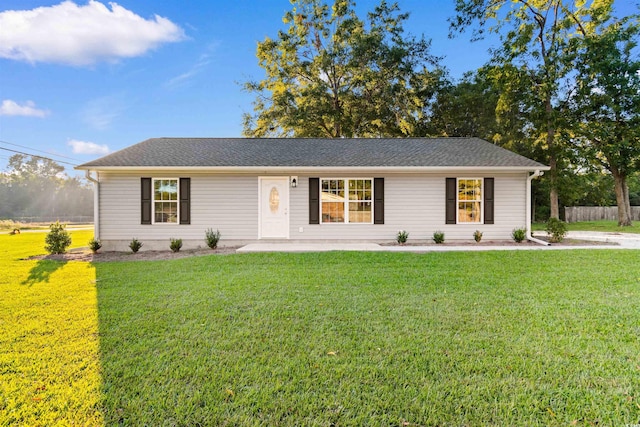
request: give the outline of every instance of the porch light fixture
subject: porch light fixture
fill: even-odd
[[[296,188],[298,184],[298,177],[296,176],[291,176],[290,179],[290,185],[292,188]]]

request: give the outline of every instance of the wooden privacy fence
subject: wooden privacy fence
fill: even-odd
[[[565,220],[569,223],[587,221],[609,220],[618,221],[618,213],[617,206],[608,207],[596,206],[578,206],[574,207],[565,207]],[[640,206],[632,206],[631,208],[632,220],[636,221],[640,221]]]

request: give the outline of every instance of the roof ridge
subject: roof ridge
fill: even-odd
[[[484,141],[496,146],[496,144],[476,136],[455,136],[451,137],[447,136],[415,137],[355,137],[337,138],[315,137],[189,137],[173,137],[164,136],[160,137],[153,137],[145,139],[142,142],[157,140],[225,140],[248,141],[259,141],[263,140],[278,141],[294,141],[313,140],[336,141],[354,140],[363,141],[374,141],[395,140],[399,141],[420,140],[465,140],[474,139]]]

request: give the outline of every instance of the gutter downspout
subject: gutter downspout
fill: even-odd
[[[100,227],[99,204],[99,196],[100,184],[99,180],[92,177],[90,170],[85,170],[85,177],[94,184],[94,237],[97,241],[100,237]],[[97,172],[96,175],[97,178]]]
[[[544,171],[536,170],[533,174],[529,175],[527,179],[526,190],[526,239],[533,242],[547,246],[549,243],[545,241],[538,239],[534,238],[531,234],[531,224],[532,220],[531,205],[531,183],[533,179],[543,175]]]

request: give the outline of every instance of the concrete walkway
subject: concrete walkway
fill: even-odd
[[[588,240],[609,243],[604,245],[574,245],[570,246],[556,245],[534,245],[530,244],[521,246],[512,244],[480,245],[471,244],[455,245],[442,245],[430,244],[422,246],[395,246],[397,245],[387,246],[374,243],[328,243],[324,242],[312,243],[306,242],[302,243],[296,242],[262,242],[249,244],[240,248],[236,252],[240,253],[261,252],[315,252],[338,251],[367,251],[408,252],[437,252],[460,251],[493,251],[500,250],[504,251],[519,250],[558,250],[581,249],[640,249],[640,234],[595,232],[568,232],[566,239]],[[545,235],[541,233],[537,235]]]

